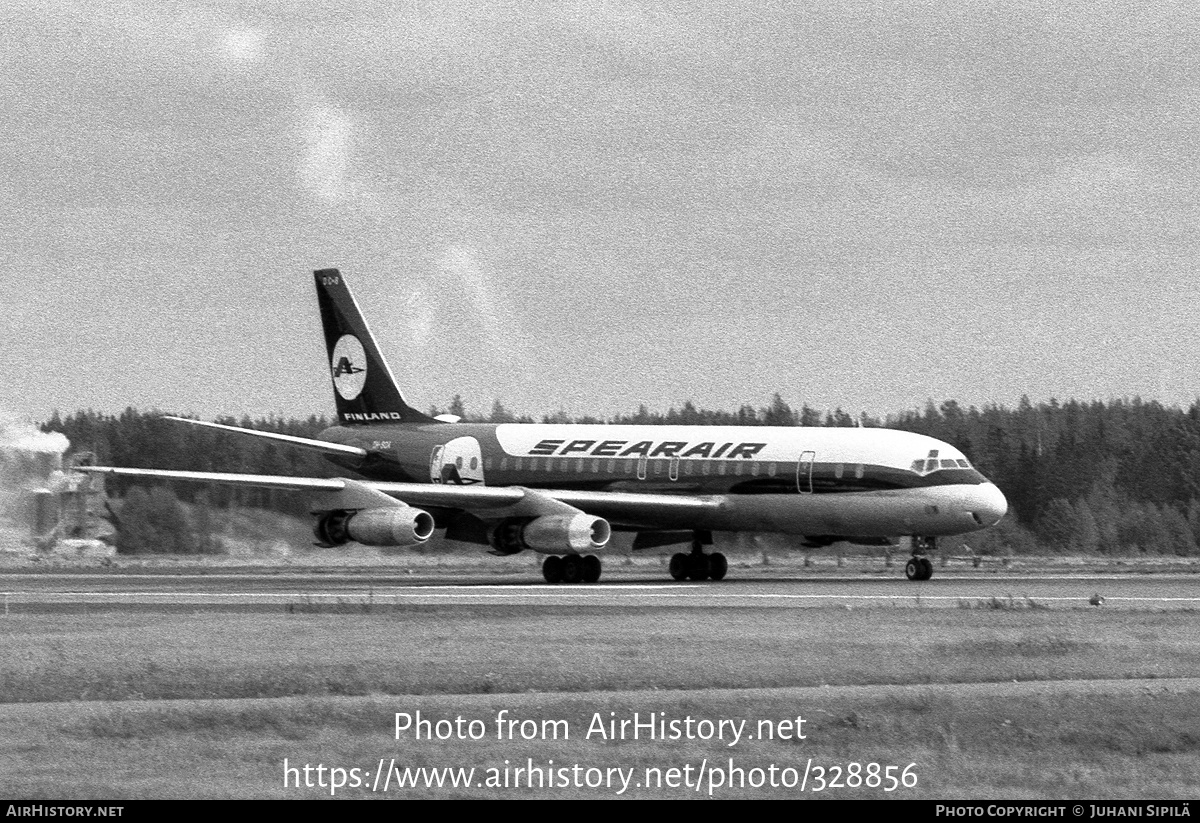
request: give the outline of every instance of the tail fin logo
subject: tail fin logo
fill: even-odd
[[[337,392],[345,400],[353,400],[362,392],[367,376],[366,365],[367,361],[364,349],[358,338],[351,334],[345,334],[339,338],[334,348],[331,358],[332,379]]]

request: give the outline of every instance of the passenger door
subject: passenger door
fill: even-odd
[[[459,437],[433,449],[431,456],[430,469],[431,481],[435,483],[457,485],[485,484],[482,454],[479,442],[474,437]]]
[[[815,451],[804,451],[801,455],[798,463],[797,476],[797,485],[798,491],[802,494],[809,494],[813,492],[812,479],[813,465],[815,461]]]

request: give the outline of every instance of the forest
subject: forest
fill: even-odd
[[[821,413],[805,405],[796,410],[777,393],[766,407],[743,405],[735,412],[700,409],[690,402],[662,413],[641,406],[636,412],[611,418],[571,417],[562,412],[543,416],[539,422],[578,423],[889,427],[929,435],[958,447],[1006,494],[1010,505],[1008,517],[992,530],[967,536],[973,551],[984,553],[1154,554],[1186,557],[1200,553],[1200,399],[1186,410],[1136,398],[1089,402],[1052,400],[1035,404],[1024,396],[1014,409],[999,405],[965,408],[952,399],[878,419],[841,410]],[[66,434],[75,453],[92,451],[98,464],[185,470],[333,476],[340,470],[313,454],[161,419],[163,412],[127,409],[116,416],[85,410],[64,416],[56,411],[41,429]],[[291,514],[303,514],[303,500],[291,493],[180,483],[172,490],[181,499],[221,507],[233,505],[268,508]],[[311,438],[334,421],[316,415],[305,418],[218,418],[215,422]],[[512,416],[498,400],[488,414],[472,414],[457,395],[446,409],[430,409],[430,414],[450,413],[472,422],[533,422],[533,418]],[[128,485],[112,484],[109,491],[123,495]]]

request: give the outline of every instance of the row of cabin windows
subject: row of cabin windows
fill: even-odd
[[[778,470],[777,464],[745,460],[719,461],[684,461],[677,458],[666,459],[634,458],[600,460],[596,458],[544,458],[532,457],[525,463],[526,458],[504,458],[500,459],[499,470],[537,470],[600,474],[631,473],[661,475],[727,474],[776,477]],[[493,458],[486,458],[485,471],[491,468]]]
[[[723,476],[728,474],[758,476],[764,473],[769,477],[776,477],[779,471],[778,464],[774,462],[764,464],[758,461],[735,460],[731,461],[681,461],[678,457],[669,460],[641,458],[626,458],[623,462],[623,473],[632,474],[636,468],[640,478],[649,473],[660,476],[665,473],[675,478],[681,473],[686,476],[698,474]],[[615,474],[621,461],[616,459],[601,460],[597,458],[528,458],[528,466],[523,465],[525,458],[513,458],[503,457],[499,463],[500,471],[538,470],[583,473],[589,469],[592,474],[601,474],[601,465],[605,465],[604,473]],[[849,469],[855,479],[863,479],[865,471],[864,464],[855,464]],[[834,477],[841,480],[847,473],[847,465],[838,463],[834,467]],[[489,457],[484,460],[485,471],[492,471],[494,459]],[[477,458],[472,458],[470,462],[472,470],[477,467]],[[462,468],[462,457],[455,462]]]

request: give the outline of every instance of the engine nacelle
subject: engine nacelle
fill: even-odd
[[[318,539],[327,545],[340,545],[352,540],[367,545],[405,547],[417,545],[426,541],[433,533],[435,525],[433,516],[423,510],[406,506],[346,511],[334,511],[326,513],[318,520],[314,531]]]
[[[536,518],[510,518],[503,521],[491,532],[492,555],[506,556],[530,549],[546,554],[586,553],[602,548],[611,537],[611,525],[604,519],[580,512],[573,515],[548,515]]]
[[[525,546],[536,551],[550,554],[573,553],[585,553],[605,547],[611,536],[611,525],[604,519],[581,512],[573,515],[549,515],[536,518],[526,523],[521,531],[521,540]]]

